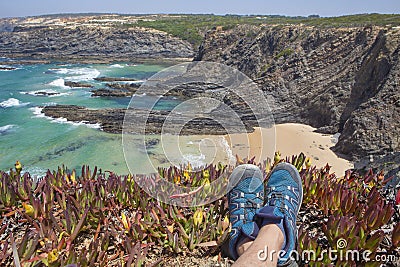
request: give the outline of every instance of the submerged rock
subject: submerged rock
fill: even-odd
[[[0,70],[15,70],[18,68],[12,67],[1,67],[0,65]]]
[[[68,86],[72,88],[93,88],[94,86],[90,84],[79,82],[65,81],[64,84],[66,86]]]
[[[127,81],[135,81],[137,80],[133,78],[117,77],[106,77],[102,76],[104,77],[98,77],[94,78],[94,80],[104,82],[110,82]]]
[[[119,90],[103,88],[102,89],[92,90],[92,97],[129,97],[133,95],[134,93],[133,91],[123,90]]]

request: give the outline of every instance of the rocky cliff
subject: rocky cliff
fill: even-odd
[[[189,58],[195,56],[195,60],[212,61],[224,63],[240,70],[257,82],[268,99],[277,123],[290,122],[298,122],[311,125],[324,133],[341,133],[337,145],[333,148],[337,152],[358,159],[372,154],[376,155],[400,151],[400,139],[398,131],[400,124],[400,90],[399,86],[400,70],[399,60],[400,44],[400,28],[388,26],[352,27],[337,27],[294,25],[283,24],[277,25],[239,25],[235,27],[217,27],[207,32],[200,48],[196,55],[191,44],[168,33],[153,29],[138,27],[138,21],[154,21],[155,17],[149,15],[141,17],[135,16],[101,15],[103,16],[81,16],[69,17],[51,16],[0,20],[0,56],[44,59],[81,60],[94,59],[102,61],[125,60],[136,60],[142,58]],[[191,95],[193,90],[183,90],[182,94]]]
[[[341,133],[338,143],[334,148],[336,152],[348,155],[355,159],[371,154],[384,154],[388,152],[400,150],[399,128],[400,124],[400,88],[399,84],[400,72],[399,56],[400,44],[400,27],[391,27],[319,28],[299,25],[254,26],[242,25],[237,28],[225,31],[220,29],[208,32],[196,56],[196,60],[214,61],[223,63],[237,68],[256,81],[269,100],[276,122],[301,122],[317,127],[320,132],[329,133]]]
[[[94,59],[107,61],[158,58],[191,58],[195,54],[191,44],[164,32],[135,26],[134,21],[124,21],[121,16],[116,19],[104,19],[88,17],[80,17],[79,20],[42,18],[36,18],[9,21],[5,19],[1,21],[0,34],[0,56],[14,58],[58,59],[81,60]]]

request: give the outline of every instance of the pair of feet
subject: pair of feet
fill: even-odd
[[[242,243],[244,239],[256,240],[259,231],[263,226],[271,224],[277,225],[282,232],[284,237],[282,249],[285,253],[278,260],[278,266],[283,265],[285,266],[293,264],[290,253],[296,249],[297,236],[296,219],[298,213],[301,205],[303,196],[301,180],[300,176],[297,170],[293,165],[286,163],[279,163],[273,170],[264,188],[263,175],[257,166],[248,164],[244,164],[236,167],[230,177],[228,188],[229,192],[228,197],[230,216],[230,220],[232,228],[230,233],[226,251],[231,258],[235,260],[239,257],[237,250],[238,244]]]

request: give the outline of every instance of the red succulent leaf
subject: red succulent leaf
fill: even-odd
[[[383,224],[387,224],[390,220],[394,213],[394,209],[392,205],[390,203],[389,205],[385,205],[385,207],[383,211],[383,215],[382,222]]]
[[[399,189],[396,195],[396,205],[400,205],[400,191]]]
[[[366,175],[364,177],[364,182],[367,184],[373,180],[374,176],[373,170],[371,168]]]
[[[400,244],[400,222],[398,222],[394,228],[393,230],[392,237],[392,246],[394,247],[398,247]]]
[[[377,248],[383,239],[384,238],[384,234],[382,230],[375,232],[371,237],[367,239],[365,246],[365,248],[370,250],[373,252],[375,252]]]

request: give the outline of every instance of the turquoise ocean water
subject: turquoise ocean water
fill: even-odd
[[[116,64],[83,65],[79,64],[50,64],[20,65],[16,70],[6,71],[0,71],[0,169],[6,170],[12,167],[16,160],[22,161],[24,169],[34,175],[43,175],[47,169],[54,169],[63,164],[70,169],[80,169],[83,164],[95,165],[105,170],[111,170],[121,174],[128,172],[124,159],[120,135],[106,133],[99,130],[97,125],[88,125],[67,122],[61,119],[56,120],[45,117],[40,112],[40,106],[60,104],[69,104],[80,105],[92,108],[126,108],[131,98],[97,98],[91,97],[90,88],[70,88],[64,86],[64,81],[84,82],[92,84],[97,88],[105,87],[104,83],[98,82],[92,79],[100,76],[115,77],[126,77],[144,80],[166,67],[165,65],[133,64],[120,63]],[[160,103],[159,109],[168,109],[173,107],[177,104],[177,100],[170,99]],[[5,58],[0,60],[0,66],[7,66],[11,63]],[[50,96],[39,96],[34,94],[37,92],[45,92],[54,94]],[[142,100],[146,102],[146,96]]]

